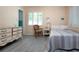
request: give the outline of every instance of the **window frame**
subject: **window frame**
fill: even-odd
[[[37,20],[37,24],[35,24],[40,26],[43,25],[44,17],[43,16],[43,12],[29,12],[28,15],[28,25],[31,26],[35,25],[34,23],[33,25],[34,21],[33,18],[34,20],[34,13],[37,13],[37,19],[39,19],[39,13],[42,13],[42,23],[43,24],[39,25],[39,20]],[[29,13],[32,13],[32,20],[32,24],[29,24]]]

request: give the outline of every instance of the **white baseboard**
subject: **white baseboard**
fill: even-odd
[[[32,36],[34,34],[22,34],[25,35],[31,35]]]

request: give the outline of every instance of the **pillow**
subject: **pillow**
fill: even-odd
[[[60,30],[58,29],[63,30],[68,29],[68,26],[64,25],[53,25],[51,28],[51,29]]]
[[[68,29],[68,26],[64,25],[61,25],[60,28],[64,30]]]

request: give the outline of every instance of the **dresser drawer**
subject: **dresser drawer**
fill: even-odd
[[[19,29],[18,33],[22,33],[21,29],[20,31]]]
[[[13,28],[13,31],[17,31],[18,30],[17,26],[16,28]]]
[[[8,32],[11,33],[12,31],[12,29],[6,29],[7,34]]]
[[[18,37],[21,38],[22,36],[22,34],[18,34]]]
[[[15,27],[17,28],[13,28],[13,31],[22,30],[22,28],[20,27]]]
[[[18,27],[18,30],[22,30],[22,27]]]
[[[0,42],[7,42],[7,39],[5,38],[0,40],[2,41]]]
[[[0,42],[0,46],[4,46],[8,43],[5,42]]]
[[[6,32],[6,29],[0,29],[0,32]]]
[[[8,37],[12,36],[12,33],[9,33],[5,34],[6,37]]]
[[[6,34],[2,34],[1,36],[0,34],[0,39],[4,39],[6,36]]]
[[[7,42],[12,42],[13,41],[12,37],[7,37],[6,40],[7,38]]]
[[[8,33],[0,35],[0,37],[1,39],[6,38],[12,36],[12,34],[11,33]]]
[[[13,32],[13,36],[14,35],[18,34],[17,30],[16,32]]]
[[[7,32],[5,31],[7,30],[3,29],[1,31],[0,29],[0,34],[3,34]]]
[[[0,46],[3,46],[7,44],[7,39],[5,37],[4,39],[0,39]]]
[[[1,31],[0,29],[0,34],[12,33],[12,30],[10,29],[2,29]]]
[[[19,37],[18,35],[13,35],[13,39],[15,40],[20,38]]]

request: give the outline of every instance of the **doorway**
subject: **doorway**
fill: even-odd
[[[19,11],[19,18],[18,25],[19,27],[23,27],[23,11],[19,9],[18,13]]]

